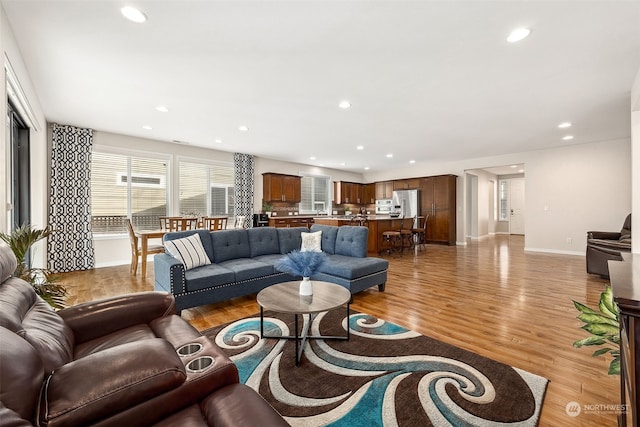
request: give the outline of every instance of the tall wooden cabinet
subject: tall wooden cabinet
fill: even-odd
[[[428,221],[426,238],[428,243],[438,243],[452,245],[456,243],[456,175],[442,175],[440,176],[425,177],[420,179],[420,193],[421,215],[425,217],[428,215]]]
[[[270,173],[263,173],[263,200],[270,202],[284,202],[299,203],[301,200],[301,179],[299,176]]]

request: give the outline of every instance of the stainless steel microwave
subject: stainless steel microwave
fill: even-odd
[[[375,210],[376,214],[388,214],[392,213],[393,209],[393,203],[392,199],[380,199],[376,200],[376,208]]]

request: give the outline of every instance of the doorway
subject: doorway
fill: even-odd
[[[524,178],[510,179],[510,192],[509,196],[510,200],[510,215],[509,219],[510,225],[510,234],[525,235],[524,220],[525,211],[524,208],[524,188],[525,190],[524,182]]]

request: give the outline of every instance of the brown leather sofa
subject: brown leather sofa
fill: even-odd
[[[622,261],[621,252],[631,252],[631,213],[626,218],[620,232],[588,231],[587,236],[586,262],[587,272],[591,274],[597,274],[604,278],[609,278],[608,261],[613,260]]]
[[[18,278],[10,277],[16,266],[16,260],[8,246],[0,243],[0,426],[79,426],[89,425],[126,427],[149,425],[172,426],[288,426],[283,418],[255,391],[239,383],[237,368],[214,343],[202,335],[183,319],[175,315],[175,302],[170,294],[158,292],[146,292],[116,297],[75,306],[55,312],[34,291],[31,285]]]

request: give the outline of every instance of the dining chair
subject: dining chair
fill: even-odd
[[[244,226],[246,218],[247,217],[243,216],[238,215],[240,216],[235,216],[234,222],[232,228],[236,229],[240,229],[245,227]]]
[[[223,230],[227,228],[228,217],[203,217],[203,228],[212,231]]]
[[[194,217],[173,217],[169,220],[170,224],[169,231],[180,231],[193,230],[197,229],[198,222],[198,218]]]
[[[160,224],[160,228],[163,230],[167,230],[174,231],[176,230],[171,230],[171,220],[174,219],[178,219],[183,217],[171,216],[160,216],[159,218]]]
[[[125,220],[127,227],[130,240],[131,252],[131,261],[130,272],[133,276],[137,275],[138,259],[141,258],[141,248],[139,244],[138,237],[136,236],[130,219],[126,218]],[[164,245],[148,245],[147,250],[147,254],[153,254],[164,253]]]

